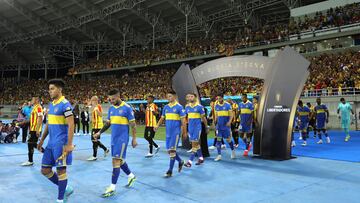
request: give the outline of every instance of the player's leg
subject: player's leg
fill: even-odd
[[[160,146],[156,143],[155,143],[154,139],[155,135],[155,131],[153,127],[150,127],[149,132],[150,130],[150,140],[152,144],[155,148],[155,152],[153,153],[157,154],[160,149]]]
[[[304,124],[302,124],[302,126],[300,128],[302,138],[303,142],[302,146],[306,146],[307,144],[307,140],[306,142],[307,137],[308,133],[307,135],[307,130],[308,126]]]
[[[152,157],[153,155],[153,144],[150,139],[150,131],[149,127],[145,127],[144,136],[144,138],[148,141],[149,147],[149,151],[147,155],[144,157]]]
[[[204,163],[203,153],[202,152],[201,146],[200,142],[201,144],[201,139],[202,129],[200,129],[198,133],[198,142],[196,143],[195,144],[196,153],[198,157],[198,163],[197,161],[196,165],[200,165],[200,164]]]
[[[120,155],[118,159],[120,159],[120,167],[123,172],[128,176],[128,185],[127,183],[126,187],[131,187],[135,181],[136,179],[135,175],[133,174],[129,168],[129,167],[125,160],[126,160],[126,155],[127,151],[128,141],[126,141],[122,143],[121,142]]]
[[[231,159],[235,159],[236,155],[235,154],[234,144],[232,140],[231,130],[229,128],[228,130],[224,132],[224,137],[228,143],[230,147],[231,151],[232,149],[231,155]]]
[[[216,130],[216,144],[217,154],[218,154],[214,160],[215,161],[220,161],[222,158],[221,154],[221,150],[222,142],[221,142],[223,138],[222,139],[223,134],[222,130]]]
[[[33,159],[34,149],[35,149],[37,145],[37,141],[38,139],[36,135],[36,132],[35,131],[31,131],[29,132],[28,147],[28,161],[21,164],[23,166],[32,166],[33,164]]]
[[[58,181],[58,202],[62,202],[64,200],[66,187],[67,187],[67,177],[66,168],[65,166],[63,167],[57,167]]]
[[[344,130],[346,136],[345,138],[345,142],[349,141],[350,139],[349,128],[350,130],[350,120],[348,119],[342,119],[341,124],[342,122],[342,127]]]
[[[44,150],[42,160],[42,164],[41,173],[53,183],[56,185],[58,185],[58,177],[57,173],[52,171],[52,167],[54,166],[55,162],[54,158],[53,160],[52,150],[46,147]]]
[[[72,164],[72,153],[65,153],[63,150],[64,146],[57,146],[52,149],[53,154],[53,157],[55,161],[55,166],[57,167],[58,181],[58,202],[60,202],[65,199],[65,200],[73,193],[73,189],[72,187],[68,185],[67,172],[67,166]]]
[[[102,195],[103,198],[109,197],[114,195],[116,190],[116,186],[120,173],[120,168],[122,160],[120,159],[118,159],[113,156],[112,161],[113,171],[112,169],[111,185],[108,187],[107,187],[105,191]],[[114,145],[112,145],[111,148],[112,155],[114,155]],[[115,151],[118,151],[116,148]]]
[[[330,138],[327,131],[326,127],[325,126],[323,130],[322,128],[322,130],[326,138],[326,142],[329,143],[331,142]]]

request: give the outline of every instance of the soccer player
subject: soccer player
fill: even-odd
[[[242,94],[242,101],[239,105],[240,123],[239,128],[240,134],[246,146],[245,150],[244,151],[243,156],[248,156],[248,154],[251,148],[252,124],[253,126],[254,116],[254,109],[253,105],[247,98],[247,94]]]
[[[237,117],[239,108],[237,103],[230,99],[228,99],[227,102],[231,105],[234,117],[233,115],[233,118],[231,124],[231,130],[233,138],[235,144],[234,145],[235,148],[238,148],[239,144],[239,134],[238,129],[240,122],[239,118]]]
[[[212,98],[210,104],[211,109],[211,113],[210,113],[209,117],[212,122],[212,127],[215,128],[215,105],[217,104],[217,100],[216,96]],[[216,148],[216,144],[217,140],[216,135],[216,130],[215,132],[215,137],[213,143],[213,145],[209,147],[209,150],[215,150]],[[224,140],[225,139],[221,138],[221,148],[224,149],[226,148],[226,146],[224,142]]]
[[[49,179],[50,181],[58,186],[58,197],[57,202],[63,202],[67,200],[68,196],[73,193],[73,188],[67,185],[67,174],[66,170],[68,165],[71,165],[72,161],[72,152],[74,148],[73,142],[74,128],[74,121],[71,103],[63,97],[63,91],[66,83],[60,79],[53,79],[48,82],[49,88],[49,93],[52,101],[49,105],[48,116],[48,121],[46,125],[42,136],[37,147],[41,151],[43,150],[42,146],[47,136],[49,135],[48,143],[43,152],[42,165],[41,173]],[[52,172],[52,167],[57,167],[57,172]]]
[[[231,132],[231,120],[232,122],[234,116],[233,113],[232,108],[230,104],[224,101],[223,94],[218,94],[217,99],[218,103],[215,106],[215,116],[216,132],[216,136],[217,140],[216,145],[218,154],[216,158],[215,157],[215,161],[219,161],[222,159],[221,152],[221,139],[223,138],[227,140],[232,151],[231,155],[231,159],[234,159],[236,155],[235,156],[235,151],[232,139]]]
[[[42,128],[43,110],[40,104],[40,98],[38,97],[32,97],[31,104],[32,102],[33,107],[30,116],[30,130],[28,142],[28,161],[23,163],[22,166],[32,166],[33,164],[33,157],[34,151],[37,147],[38,138],[40,137],[41,132]]]
[[[151,158],[149,157],[153,157],[154,154],[157,154],[160,148],[155,142],[154,140],[155,134],[154,128],[156,125],[157,124],[156,117],[158,114],[159,113],[157,105],[154,102],[154,96],[150,95],[147,98],[147,104],[145,112],[145,127],[144,138],[148,141],[149,145],[149,151],[147,155],[144,157]],[[155,153],[153,153],[153,147],[155,147]]]
[[[355,120],[355,114],[350,103],[346,102],[344,98],[341,98],[338,107],[337,112],[338,116],[341,121],[341,125],[344,131],[346,136],[345,138],[345,142],[348,142],[350,138],[349,130],[350,130],[351,119],[350,112],[351,112],[353,116],[353,120]]]
[[[181,105],[176,101],[176,94],[173,90],[166,94],[168,99],[169,103],[163,108],[162,115],[157,125],[154,130],[157,131],[159,127],[165,119],[166,131],[166,148],[170,157],[170,161],[169,168],[164,177],[168,178],[172,176],[172,173],[175,162],[175,160],[178,161],[178,172],[181,172],[184,162],[177,153],[176,150],[179,140],[181,131],[183,134],[186,130],[185,121],[185,111]]]
[[[309,122],[310,114],[310,109],[306,106],[304,106],[302,101],[300,100],[299,99],[297,111],[297,115],[299,123],[299,130],[301,133],[302,138],[303,142],[302,146],[306,146],[307,144],[306,140],[307,136],[307,130]]]
[[[100,136],[96,138],[94,136],[96,133],[100,131],[103,126],[102,111],[102,107],[99,103],[99,100],[97,96],[93,96],[90,100],[92,109],[92,117],[91,121],[92,125],[91,140],[93,144],[93,156],[87,159],[89,161],[93,161],[97,160],[97,151],[98,147],[102,148],[104,151],[104,157],[106,157],[109,152],[109,148],[108,150],[100,141]]]
[[[316,128],[318,132],[319,141],[316,143],[321,144],[323,144],[321,131],[323,132],[326,138],[326,142],[329,143],[330,143],[330,137],[329,137],[327,132],[326,125],[329,121],[328,119],[329,117],[329,113],[328,109],[326,105],[321,103],[321,99],[319,96],[316,100],[317,105],[315,106],[314,111],[316,115]]]
[[[315,139],[317,135],[316,122],[316,113],[314,108],[315,107],[311,105],[308,101],[307,106],[310,110],[310,118],[308,127],[307,132],[307,138],[309,138],[310,128],[310,126],[313,131],[314,133],[314,137]]]
[[[137,145],[136,134],[136,125],[133,111],[131,107],[123,101],[122,101],[120,97],[120,93],[118,89],[112,89],[108,94],[110,103],[112,104],[108,111],[107,121],[105,123],[103,127],[99,132],[95,133],[94,137],[97,138],[103,133],[111,126],[111,149],[113,169],[112,176],[111,185],[107,187],[105,191],[102,195],[104,198],[112,196],[115,194],[117,181],[120,174],[120,167],[128,177],[128,183],[125,187],[131,187],[135,181],[136,177],[130,170],[127,163],[125,161],[126,157],[126,153],[129,140],[129,126],[131,126],[132,138],[132,146],[134,149]]]
[[[255,133],[255,131],[257,120],[257,114],[259,106],[258,105],[258,99],[257,97],[253,97],[253,106],[254,110],[252,111],[254,111],[253,116],[252,131],[251,139],[249,140],[251,140]]]
[[[205,114],[205,111],[203,106],[199,104],[197,97],[197,95],[193,93],[190,93],[186,95],[186,99],[188,103],[185,108],[185,111],[187,115],[188,121],[188,135],[192,146],[190,158],[184,166],[190,168],[195,157],[197,155],[199,158],[196,164],[197,165],[201,165],[204,161],[200,145],[200,137],[202,130],[202,122],[204,123],[207,128],[207,122]]]

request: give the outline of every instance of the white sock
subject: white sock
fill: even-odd
[[[132,178],[136,176],[132,173],[131,173],[127,176],[130,178]]]
[[[200,160],[203,160],[203,157],[199,157]]]
[[[63,203],[63,200],[59,200],[58,198],[57,202],[59,203]]]
[[[114,190],[116,189],[116,184],[111,184],[110,187],[113,191]]]

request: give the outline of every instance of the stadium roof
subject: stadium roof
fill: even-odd
[[[206,31],[214,32],[219,30],[244,26],[245,22],[255,24],[260,22],[275,23],[281,21],[286,21],[289,17],[289,9],[295,7],[322,1],[323,0],[191,0],[65,0],[0,0],[0,64],[19,64],[42,63],[44,59],[56,63],[55,56],[71,60],[73,50],[77,57],[82,57],[79,50],[94,51],[99,47],[122,48],[124,36],[126,40],[126,47],[138,45],[151,45],[154,27],[156,42],[167,40],[176,40],[184,37],[185,29],[185,16],[188,15],[188,30],[189,36],[204,36]]]

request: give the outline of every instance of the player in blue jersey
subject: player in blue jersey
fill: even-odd
[[[319,96],[316,100],[317,105],[315,106],[314,111],[314,112],[316,116],[316,128],[318,132],[319,141],[316,143],[321,144],[323,143],[322,139],[322,135],[321,132],[325,134],[327,144],[328,143],[330,143],[330,137],[329,137],[327,132],[326,125],[329,121],[328,119],[329,117],[329,113],[328,109],[326,105],[321,103],[321,99]]]
[[[73,193],[73,188],[67,185],[67,165],[71,165],[72,161],[72,152],[74,148],[73,142],[74,126],[74,120],[72,111],[72,107],[69,101],[64,98],[63,94],[63,90],[65,86],[65,82],[60,79],[53,79],[48,82],[49,88],[49,93],[52,101],[49,105],[48,114],[48,121],[45,127],[43,134],[37,147],[43,153],[41,173],[49,179],[50,181],[58,186],[58,195],[57,202],[66,202],[68,196]],[[48,144],[44,150],[42,147],[44,141],[49,134]],[[56,172],[52,172],[52,167],[56,167]]]
[[[234,144],[232,140],[231,131],[231,123],[233,119],[234,115],[233,114],[232,107],[229,103],[224,101],[223,94],[218,94],[217,97],[217,101],[218,101],[215,106],[215,116],[216,132],[216,136],[217,140],[216,145],[218,154],[216,158],[213,160],[218,161],[222,160],[221,151],[221,139],[223,138],[227,140],[232,151],[231,155],[231,159],[234,159],[236,155],[235,154]]]
[[[298,103],[297,114],[299,125],[299,130],[301,133],[301,137],[302,135],[303,142],[302,146],[306,146],[307,144],[306,140],[307,136],[307,129],[309,124],[310,114],[310,109],[306,106],[304,106],[302,101],[300,99]]]
[[[193,93],[190,93],[186,95],[186,99],[188,103],[185,108],[185,111],[187,116],[188,122],[188,126],[187,133],[192,146],[190,158],[189,159],[185,166],[186,167],[190,168],[194,159],[196,154],[198,157],[198,161],[195,165],[199,165],[203,163],[204,161],[202,153],[200,146],[200,137],[202,130],[202,121],[208,130],[207,126],[207,122],[204,108],[199,102],[197,98],[197,95]]]
[[[169,168],[164,177],[168,178],[172,176],[172,173],[175,162],[175,160],[178,161],[178,172],[181,172],[182,168],[183,168],[184,162],[180,157],[176,151],[180,137],[181,133],[185,133],[186,129],[185,122],[185,116],[186,116],[184,108],[177,102],[176,98],[176,94],[173,90],[166,94],[168,99],[169,103],[163,108],[162,115],[157,125],[154,130],[157,131],[159,127],[165,119],[166,131],[166,148],[170,157],[170,161]]]
[[[110,102],[112,105],[109,109],[107,119],[102,129],[93,136],[97,138],[109,128],[111,127],[111,149],[113,170],[112,174],[111,185],[107,187],[105,191],[102,195],[103,198],[109,197],[115,194],[117,181],[120,174],[120,169],[122,169],[128,177],[128,182],[126,187],[131,187],[135,180],[136,180],[136,176],[131,172],[126,162],[125,162],[128,143],[129,141],[129,126],[131,127],[132,139],[132,146],[134,149],[137,145],[136,134],[136,126],[135,122],[134,113],[131,107],[123,101],[122,101],[120,97],[120,93],[118,89],[112,89],[108,94]]]
[[[242,101],[239,105],[240,122],[239,129],[240,134],[246,146],[243,156],[248,156],[248,152],[249,152],[251,148],[252,143],[251,145],[252,127],[254,119],[254,109],[253,105],[247,98],[247,94],[242,94]]]
[[[350,103],[346,102],[344,98],[341,98],[338,107],[337,112],[338,116],[341,121],[341,125],[346,135],[345,140],[345,142],[348,142],[350,138],[350,134],[349,133],[351,122],[352,124],[355,119],[355,114]],[[350,112],[353,116],[353,121],[351,121],[351,117]]]

